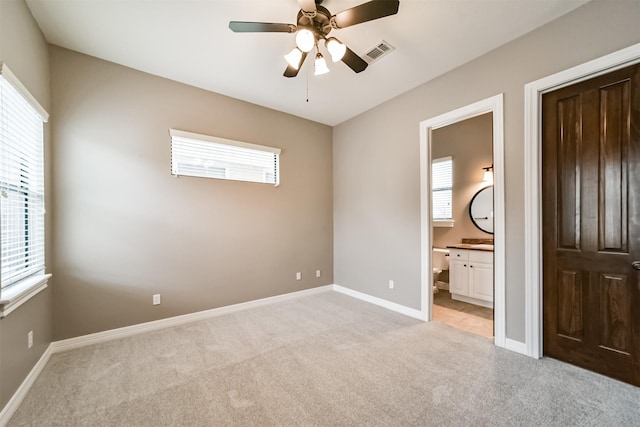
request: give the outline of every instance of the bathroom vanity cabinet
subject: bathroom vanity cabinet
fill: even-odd
[[[449,290],[453,299],[487,307],[493,308],[493,290],[494,286],[493,271],[493,252],[484,250],[450,248],[450,267]]]

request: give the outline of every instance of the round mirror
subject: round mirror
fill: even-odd
[[[493,186],[488,186],[478,191],[473,197],[470,203],[469,212],[471,219],[475,226],[487,233],[493,234],[494,227],[493,202]]]

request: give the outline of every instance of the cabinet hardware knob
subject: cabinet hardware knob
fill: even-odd
[[[640,261],[636,261],[631,264],[632,268],[636,270],[640,270]]]

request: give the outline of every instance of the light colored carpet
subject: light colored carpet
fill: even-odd
[[[536,360],[494,347],[488,339],[436,323],[423,323],[332,291],[193,323],[53,355],[9,425],[54,426],[123,426],[334,425],[373,426],[452,425],[495,426],[638,425],[640,418],[640,389],[551,359]]]

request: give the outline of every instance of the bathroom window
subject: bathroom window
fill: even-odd
[[[453,170],[453,161],[451,156],[435,159],[432,161],[432,207],[433,225],[443,227],[453,227],[452,204]]]

